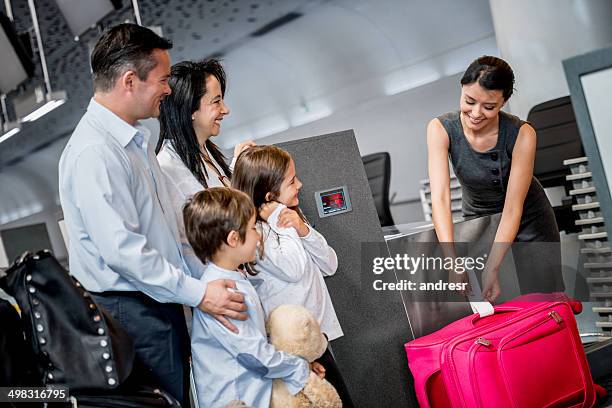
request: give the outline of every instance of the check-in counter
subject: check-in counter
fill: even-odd
[[[440,299],[417,297],[412,291],[402,291],[402,299],[410,324],[413,338],[431,333],[460,318],[472,313],[471,309],[464,296],[448,299]],[[419,222],[382,228],[390,257],[407,254],[416,257],[438,257],[442,256],[432,222]],[[469,254],[488,254],[502,214],[496,214],[491,216],[476,217],[453,222],[458,249],[464,243],[469,246]],[[499,301],[513,298],[519,295],[518,286],[514,265],[511,256],[507,256],[502,267],[504,273],[500,273],[500,283],[504,290]],[[396,271],[396,279],[400,281],[407,276],[400,271]],[[423,277],[417,274],[412,277],[418,279]],[[442,280],[446,280],[443,275]]]
[[[412,339],[409,322],[400,293],[375,294],[364,281],[366,277],[362,273],[363,247],[369,244],[387,254],[385,241],[353,131],[341,132],[277,144],[294,157],[297,175],[303,184],[300,194],[300,209],[315,228],[322,234],[337,253],[339,264],[336,274],[325,279],[328,288],[343,331],[344,336],[332,342],[333,352],[356,407],[416,407],[417,403],[412,391],[410,376],[402,344]],[[349,205],[339,205],[335,202],[329,202],[328,196],[338,194],[339,187],[343,187],[344,200]],[[330,205],[335,206],[334,211],[328,211]]]

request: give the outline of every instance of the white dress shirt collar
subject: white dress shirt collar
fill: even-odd
[[[109,109],[98,102],[93,98],[91,98],[87,111],[91,113],[93,117],[101,128],[105,130],[125,148],[133,138],[138,134],[142,135],[142,142],[137,144],[146,150],[150,137],[150,131],[137,121],[136,126],[132,126],[114,113]]]

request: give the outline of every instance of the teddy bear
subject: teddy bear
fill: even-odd
[[[269,315],[267,323],[267,329],[270,342],[278,350],[299,356],[311,363],[323,355],[327,347],[327,340],[323,334],[317,321],[311,313],[303,307],[298,305],[281,305],[273,310]],[[284,382],[279,379],[274,380],[273,384],[270,408],[342,408],[342,402],[335,388],[326,380],[319,377],[312,370],[306,385],[299,393],[294,396],[288,390]]]

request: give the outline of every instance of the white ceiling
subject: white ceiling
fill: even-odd
[[[355,0],[337,0],[325,2],[311,9],[302,17],[260,38],[250,39],[226,54],[224,58],[229,80],[227,102],[232,110],[226,121],[220,144],[228,146],[245,137],[260,137],[328,115],[358,100],[366,100],[403,91],[459,72],[484,49],[496,48],[488,0],[387,1]]]

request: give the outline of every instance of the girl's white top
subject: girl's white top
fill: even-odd
[[[341,337],[343,333],[334,309],[328,290],[323,277],[335,274],[338,264],[336,253],[327,243],[324,237],[313,228],[309,226],[309,233],[301,239],[294,228],[282,228],[278,226],[278,219],[281,212],[286,206],[280,204],[269,217],[267,222],[260,223],[264,241],[264,259],[258,259],[255,267],[259,272],[255,277],[249,277],[258,292],[267,317],[274,308],[283,304],[299,304],[311,311],[317,319],[323,332],[332,340]]]

